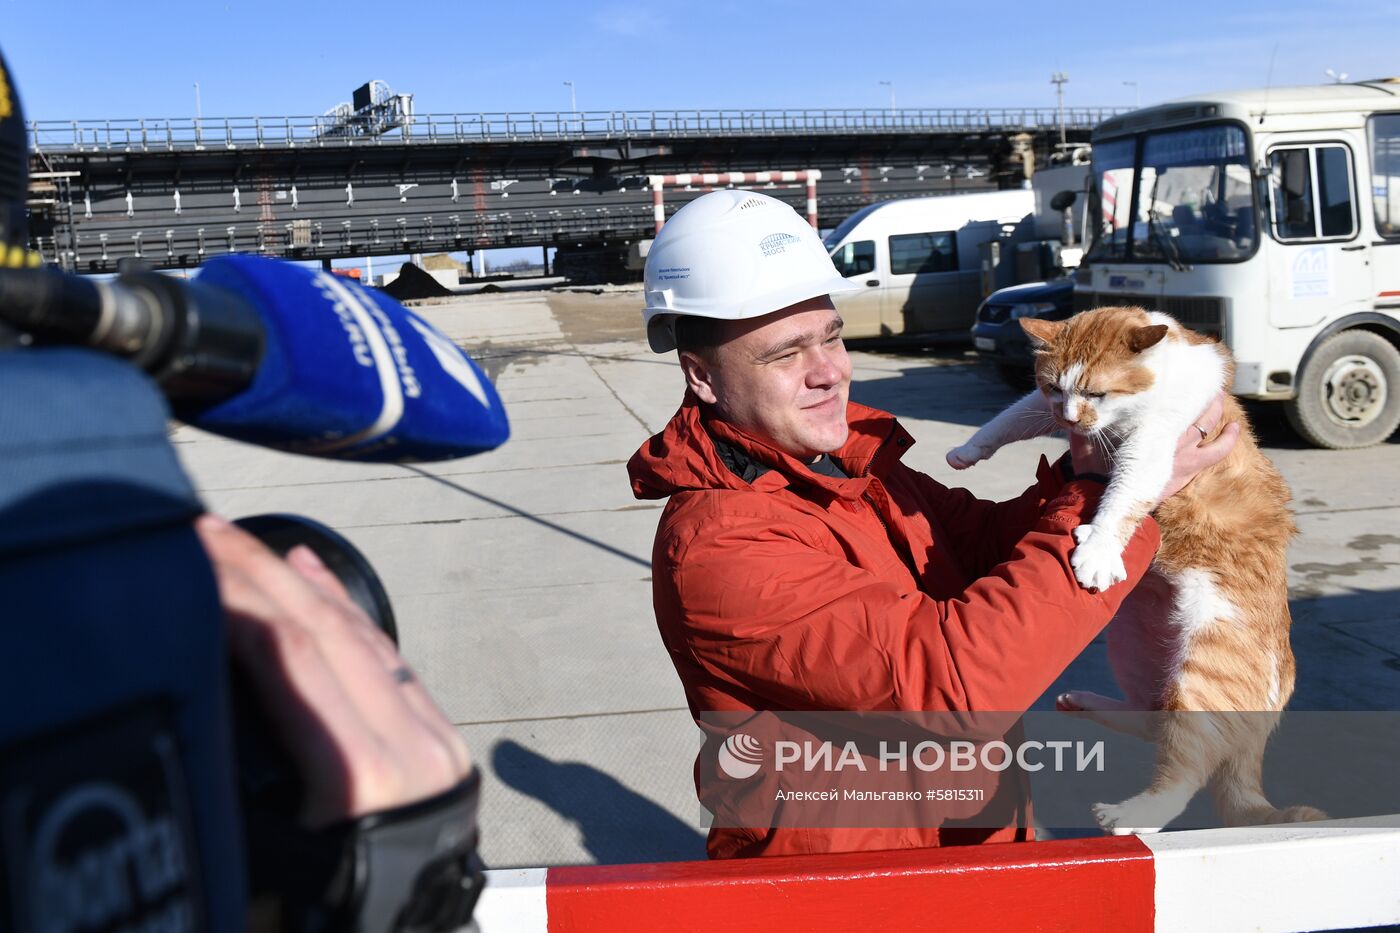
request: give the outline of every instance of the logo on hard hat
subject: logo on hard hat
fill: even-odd
[[[762,759],[762,744],[755,738],[743,733],[736,733],[727,738],[718,752],[718,762],[721,771],[730,778],[741,780],[752,777],[759,769]]]
[[[764,256],[768,257],[785,252],[787,248],[800,242],[797,237],[786,233],[774,233],[763,238],[759,244]]]

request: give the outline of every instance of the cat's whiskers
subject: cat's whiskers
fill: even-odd
[[[1054,418],[1047,412],[1041,411],[1026,411],[1019,413],[1019,420],[1032,426],[1039,427],[1056,427],[1058,425]]]

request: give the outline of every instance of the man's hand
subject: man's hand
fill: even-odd
[[[1223,393],[1216,395],[1196,422],[1181,435],[1176,446],[1171,477],[1153,508],[1182,489],[1201,471],[1222,461],[1234,447],[1240,435],[1240,425],[1236,422],[1227,425],[1214,440],[1207,444],[1204,439],[1216,432],[1223,415],[1224,397]],[[1071,456],[1075,472],[1108,475],[1111,467],[1106,453],[1099,444],[1090,438],[1071,432],[1069,436]]]
[[[208,514],[194,524],[215,569],[228,626],[230,647],[296,764],[307,788],[303,819],[312,828],[406,804],[446,791],[466,777],[472,765],[464,742],[387,638],[349,598],[338,581],[308,547],[294,548],[283,561],[245,531]]]
[[[1224,397],[1222,393],[1214,397],[1202,414],[1178,439],[1171,477],[1154,507],[1181,490],[1200,472],[1222,461],[1233,449],[1239,438],[1241,428],[1238,422],[1229,423],[1212,442],[1206,443],[1206,439],[1216,433],[1223,415]]]

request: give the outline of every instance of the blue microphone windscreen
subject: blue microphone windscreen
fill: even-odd
[[[266,332],[266,347],[252,384],[237,395],[197,416],[194,425],[241,440],[300,453],[354,460],[402,462],[452,459],[494,448],[508,439],[509,429],[504,407],[489,380],[464,352],[422,318],[382,294],[326,272],[257,256],[226,256],[208,262],[199,275],[199,282],[236,293],[259,312]]]

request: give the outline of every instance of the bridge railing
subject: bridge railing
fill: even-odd
[[[927,131],[952,132],[1045,130],[1059,127],[1060,113],[1054,108],[921,108],[917,109],[727,110],[683,110],[444,114],[414,115],[411,124],[377,135],[369,124],[362,126],[325,116],[197,118],[150,118],[30,122],[31,147],[37,152],[160,151],[215,149],[347,147],[388,145],[539,141],[584,141],[689,136],[727,136],[894,134]],[[1066,129],[1087,130],[1125,108],[1067,108],[1062,115]]]

